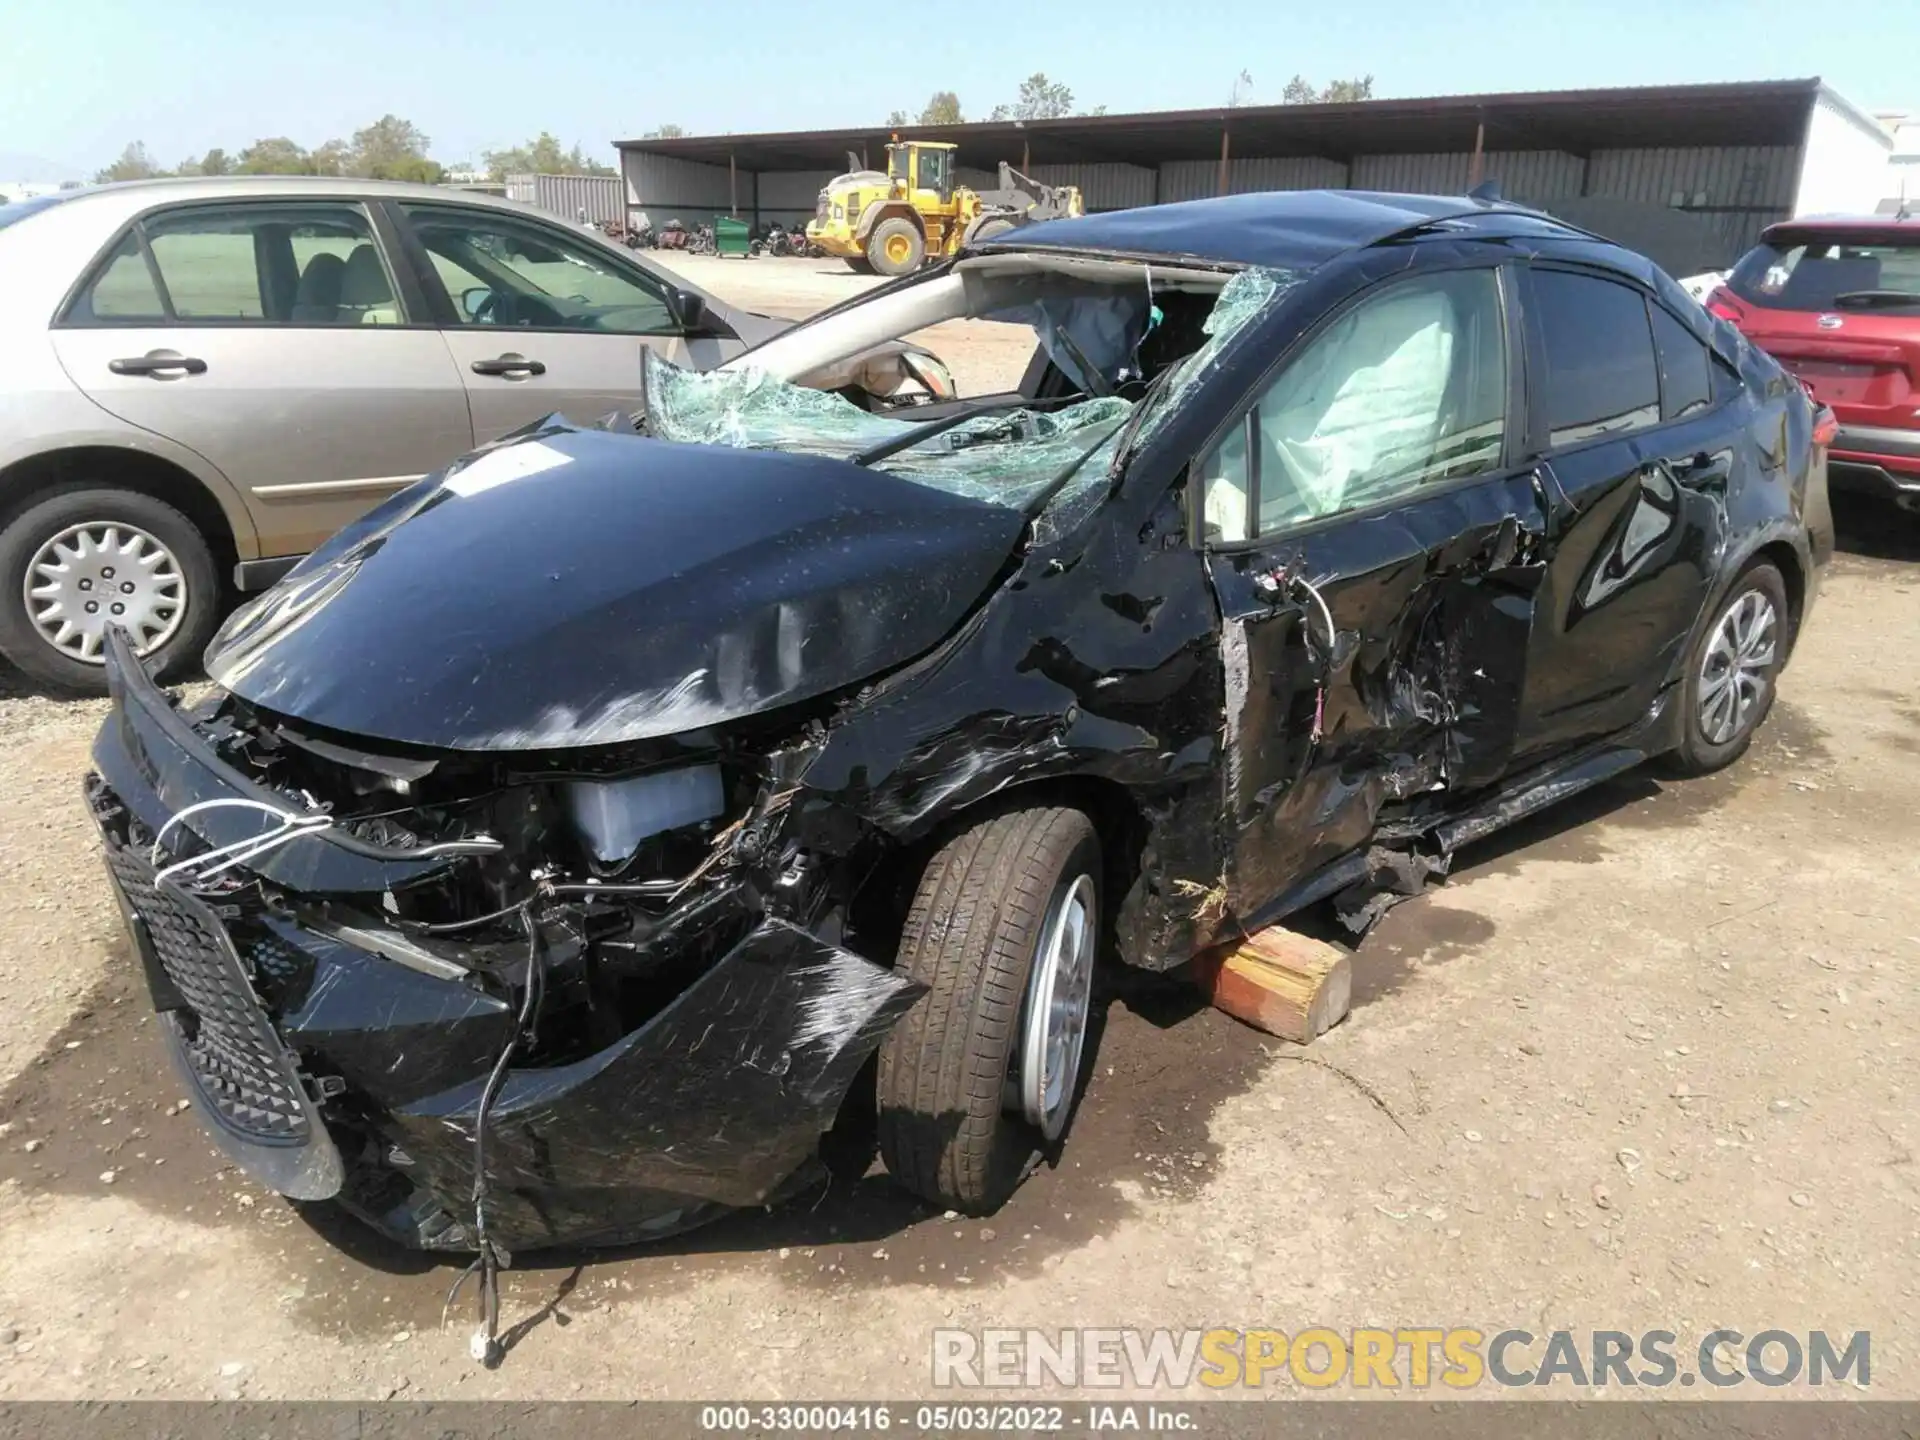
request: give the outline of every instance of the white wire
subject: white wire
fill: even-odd
[[[1334,650],[1337,646],[1337,630],[1332,619],[1330,610],[1320,592],[1313,583],[1302,577],[1298,577],[1298,583],[1304,587],[1317,605],[1325,623],[1329,646],[1328,665],[1332,664]]]
[[[205,880],[277,848],[302,835],[314,834],[332,827],[332,817],[321,813],[297,813],[246,797],[221,797],[191,804],[169,818],[156,834],[149,856],[150,864],[159,867],[162,844],[172,828],[195,813],[222,808],[251,809],[279,820],[279,827],[197,854],[156,869],[153,883],[157,886],[184,872],[196,880]]]

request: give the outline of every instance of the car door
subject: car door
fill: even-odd
[[[350,200],[260,199],[179,206],[149,213],[116,239],[90,270],[54,327],[53,345],[72,381],[106,411],[197,450],[246,493],[265,556],[303,553],[397,488],[456,459],[473,445],[465,393],[445,342],[396,288],[390,258],[365,207]]]
[[[1733,447],[1726,414],[1713,403],[1714,380],[1705,347],[1659,301],[1622,277],[1534,262],[1529,271],[1528,330],[1537,372],[1534,440],[1549,467],[1559,497],[1539,625],[1535,630],[1517,749],[1525,758],[1539,758],[1626,730],[1647,717],[1690,633],[1713,577]]]
[[[1547,506],[1537,472],[1512,463],[1523,400],[1511,274],[1490,266],[1404,275],[1365,292],[1319,324],[1197,465],[1194,474],[1208,570],[1222,611],[1231,861],[1226,885],[1233,912],[1250,917],[1322,867],[1365,844],[1387,809],[1441,792],[1469,792],[1493,784],[1508,768],[1532,624]]]
[[[536,219],[476,205],[404,203],[395,207],[414,242],[411,249],[440,310],[447,342],[466,386],[476,437],[482,443],[554,412],[583,423],[632,406],[640,390],[642,349],[653,346],[674,363],[699,367],[718,363],[718,340],[685,338],[663,279],[602,246]]]

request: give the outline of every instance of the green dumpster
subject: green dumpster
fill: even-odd
[[[746,257],[750,256],[749,227],[746,221],[731,217],[715,217],[714,232],[716,254],[720,256],[735,256]]]

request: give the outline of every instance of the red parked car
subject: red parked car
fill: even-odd
[[[1708,310],[1732,323],[1802,380],[1814,398],[1833,411],[1839,425],[1829,453],[1830,484],[1835,488],[1863,489],[1893,499],[1909,511],[1920,512],[1920,218],[1811,217],[1772,225],[1708,301]]]

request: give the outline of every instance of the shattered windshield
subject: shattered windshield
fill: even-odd
[[[1143,356],[1168,311],[1147,284],[1131,309],[1085,290],[1047,295],[987,312],[991,319],[1017,315],[1031,323],[1059,372],[1078,385],[1083,397],[1042,409],[1018,393],[995,397],[980,412],[871,461],[874,467],[932,487],[1022,510],[1053,489],[1044,517],[1049,529],[1064,529],[1083,515],[1100,492],[1124,432],[1133,447],[1148,439],[1223,351],[1295,277],[1283,272],[1255,269],[1236,273],[1212,296],[1182,297],[1199,303],[1192,348],[1177,359],[1163,358],[1156,375]],[[895,443],[938,416],[931,406],[908,410],[905,419],[871,412],[839,393],[810,388],[751,364],[705,372],[683,370],[648,350],[645,355],[646,428],[657,438],[678,442],[788,451],[852,459]],[[1139,404],[1147,407],[1136,426],[1127,423]]]

